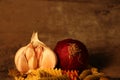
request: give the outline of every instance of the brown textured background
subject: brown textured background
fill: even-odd
[[[11,79],[8,75],[8,69],[15,67],[14,64],[14,57],[15,53],[20,47],[25,45],[29,43],[31,36],[33,31],[37,31],[39,34],[39,39],[45,43],[47,45],[53,49],[57,41],[67,38],[71,38],[76,39],[82,41],[87,47],[90,55],[90,64],[98,68],[107,75],[116,80],[120,79],[120,27],[120,0],[0,0],[0,79],[5,80],[11,80]]]

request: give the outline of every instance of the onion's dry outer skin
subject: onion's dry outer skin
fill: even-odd
[[[19,71],[23,73],[27,73],[34,69],[41,68],[54,68],[56,66],[57,62],[57,58],[55,53],[48,47],[42,42],[38,39],[38,35],[37,33],[33,33],[31,40],[31,42],[27,45],[23,47],[22,47],[16,52],[15,59],[15,63],[16,67],[18,70]]]

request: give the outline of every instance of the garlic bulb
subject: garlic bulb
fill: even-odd
[[[57,58],[54,52],[42,42],[38,39],[38,33],[36,32],[35,34],[34,32],[31,38],[31,40],[29,44],[25,46],[20,48],[16,53],[15,58],[15,63],[16,67],[18,70],[19,71],[23,73],[26,73],[34,69],[41,68],[53,68],[55,67],[57,62]]]

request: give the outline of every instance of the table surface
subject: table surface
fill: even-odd
[[[27,45],[30,41],[31,36],[34,31],[37,31],[39,34],[39,39],[52,49],[54,49],[55,45],[56,45],[57,41],[62,40],[67,38],[71,38],[79,40],[85,44],[88,50],[90,57],[90,64],[98,68],[108,76],[110,76],[113,80],[117,80],[120,79],[120,27],[119,29],[120,23],[120,1],[118,0],[100,0],[102,1],[96,0],[14,0],[0,0],[0,78],[4,80],[8,80],[12,79],[8,76],[8,70],[15,67],[14,62],[14,57],[17,50],[21,47]]]

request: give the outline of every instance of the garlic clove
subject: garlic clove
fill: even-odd
[[[37,67],[37,59],[35,55],[33,55],[28,61],[28,62],[29,69],[33,70],[31,69],[36,69]]]
[[[23,55],[23,52],[26,47],[22,47],[16,52],[15,57],[15,59],[14,60],[16,66],[18,62],[20,56]]]
[[[21,54],[19,57],[19,58],[16,64],[17,64],[17,68],[20,72],[25,73],[27,72],[29,68],[28,65],[26,58],[24,54]]]
[[[57,62],[57,58],[53,51],[49,48],[47,47],[45,47],[43,52],[42,55],[43,57],[40,59],[39,64],[40,68],[54,68],[56,66]]]
[[[28,62],[29,69],[36,69],[37,67],[37,58],[35,54],[33,46],[30,44],[26,47],[26,50],[24,50],[26,57],[26,58]]]
[[[25,48],[24,52],[28,61],[35,53],[34,50],[31,44],[28,44],[28,46],[26,46],[26,50]]]
[[[37,58],[38,62],[40,58],[44,49],[43,47],[39,46],[38,45],[35,49],[36,54]]]

